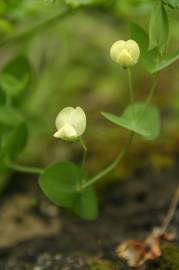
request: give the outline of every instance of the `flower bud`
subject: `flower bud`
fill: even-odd
[[[66,141],[70,141],[72,142],[78,140],[83,133],[85,132],[86,126],[86,116],[83,110],[79,107],[74,108],[72,107],[67,107],[60,111],[56,118],[55,124],[57,129],[57,130],[53,136],[57,138],[59,138]]]
[[[113,61],[118,63],[125,68],[131,66],[135,65],[139,59],[140,51],[138,44],[133,40],[123,41],[125,40],[119,40],[113,44],[110,50],[110,55]]]

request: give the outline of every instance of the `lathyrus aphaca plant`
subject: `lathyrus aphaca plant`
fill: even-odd
[[[116,158],[108,165],[94,176],[90,176],[86,170],[87,148],[84,140],[83,135],[88,126],[86,119],[86,112],[80,107],[66,107],[59,112],[56,118],[54,127],[54,139],[60,139],[70,143],[80,143],[83,150],[83,155],[81,164],[76,164],[70,161],[59,161],[51,164],[46,168],[25,167],[15,163],[15,159],[24,146],[27,139],[28,122],[26,113],[19,110],[15,105],[17,104],[16,99],[18,95],[23,89],[27,87],[31,79],[31,72],[27,61],[22,56],[9,65],[5,66],[0,75],[0,85],[2,92],[2,101],[0,107],[1,137],[1,168],[9,168],[20,171],[39,174],[39,184],[41,189],[44,193],[52,202],[61,207],[67,208],[81,217],[85,219],[93,219],[97,217],[98,211],[98,205],[96,195],[94,188],[94,184],[115,169],[128,150],[135,136],[139,137],[143,140],[151,141],[156,139],[160,132],[160,113],[157,107],[151,103],[153,95],[156,89],[160,72],[174,62],[179,58],[179,51],[172,53],[168,53],[169,37],[169,21],[167,11],[168,8],[176,9],[179,8],[179,1],[167,0],[155,0],[149,27],[149,33],[146,33],[142,27],[130,22],[130,28],[129,41],[118,40],[111,46],[110,55],[112,59],[127,76],[129,84],[128,91],[130,103],[120,116],[105,112],[101,114],[113,124],[128,130],[129,134],[126,144],[122,146]],[[134,92],[132,80],[132,71],[139,62],[152,77],[153,81],[150,86],[148,95],[143,102],[136,102],[134,96]],[[83,1],[72,0],[68,0],[67,3],[72,9],[76,9],[84,5]],[[17,60],[21,62],[21,68],[16,69]],[[85,1],[85,5],[89,5],[91,1]]]

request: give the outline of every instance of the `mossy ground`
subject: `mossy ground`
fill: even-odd
[[[164,244],[162,247],[162,256],[156,260],[150,262],[148,268],[150,270],[179,270],[179,247],[173,244]]]

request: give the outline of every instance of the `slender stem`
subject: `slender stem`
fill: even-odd
[[[134,93],[133,89],[132,76],[130,68],[127,68],[128,76],[129,88],[129,92],[130,100],[132,107],[132,116],[135,120],[135,113],[134,98]]]
[[[81,136],[80,138],[80,143],[83,149],[83,154],[82,163],[81,167],[84,168],[86,161],[87,152],[87,148],[85,144],[83,139],[82,138]]]
[[[156,88],[158,81],[159,77],[159,73],[158,72],[154,80],[151,88],[148,95],[146,100],[145,103],[145,108],[148,106],[151,101],[152,98],[155,90],[156,90]]]
[[[0,42],[0,47],[2,47],[12,42],[14,46],[14,41],[28,37],[30,35],[35,33],[39,31],[45,27],[47,27],[53,23],[58,21],[58,20],[66,15],[70,12],[69,9],[65,8],[57,14],[54,15],[46,19],[44,19],[37,23],[29,27],[28,29],[22,30],[21,31],[3,39]]]
[[[122,150],[113,162],[106,168],[100,172],[95,176],[90,179],[89,180],[89,181],[83,184],[83,189],[84,189],[93,184],[98,180],[100,179],[112,171],[118,164],[124,156],[128,150],[129,147],[131,143],[134,136],[134,134],[135,133],[131,132],[130,133],[128,140],[126,144],[123,148]]]
[[[179,202],[179,187],[177,188],[172,201],[167,214],[163,222],[161,227],[161,231],[162,233],[166,232],[167,229],[170,223],[173,218],[174,215],[176,211],[177,206]]]
[[[6,159],[6,165],[10,168],[17,171],[21,172],[30,173],[38,174],[42,174],[44,170],[41,168],[27,166],[21,165],[15,163],[9,159]]]
[[[159,73],[160,75],[159,71],[156,75],[156,76],[151,87],[148,95],[145,102],[144,107],[144,108],[139,119],[140,121],[143,116],[147,108],[150,103],[154,93],[156,89],[157,84],[159,79]]]

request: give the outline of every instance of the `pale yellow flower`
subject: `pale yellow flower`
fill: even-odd
[[[67,107],[60,111],[56,118],[55,124],[57,129],[57,130],[54,135],[54,137],[59,138],[66,141],[70,141],[72,142],[78,140],[83,133],[85,132],[86,126],[86,116],[82,108],[78,107],[75,108],[71,107]]]
[[[123,40],[119,40],[113,44],[110,50],[110,55],[113,61],[118,63],[119,64],[123,67],[128,67],[132,66],[136,64],[139,58],[140,54],[140,50],[138,45],[136,41],[132,40],[125,41]]]

